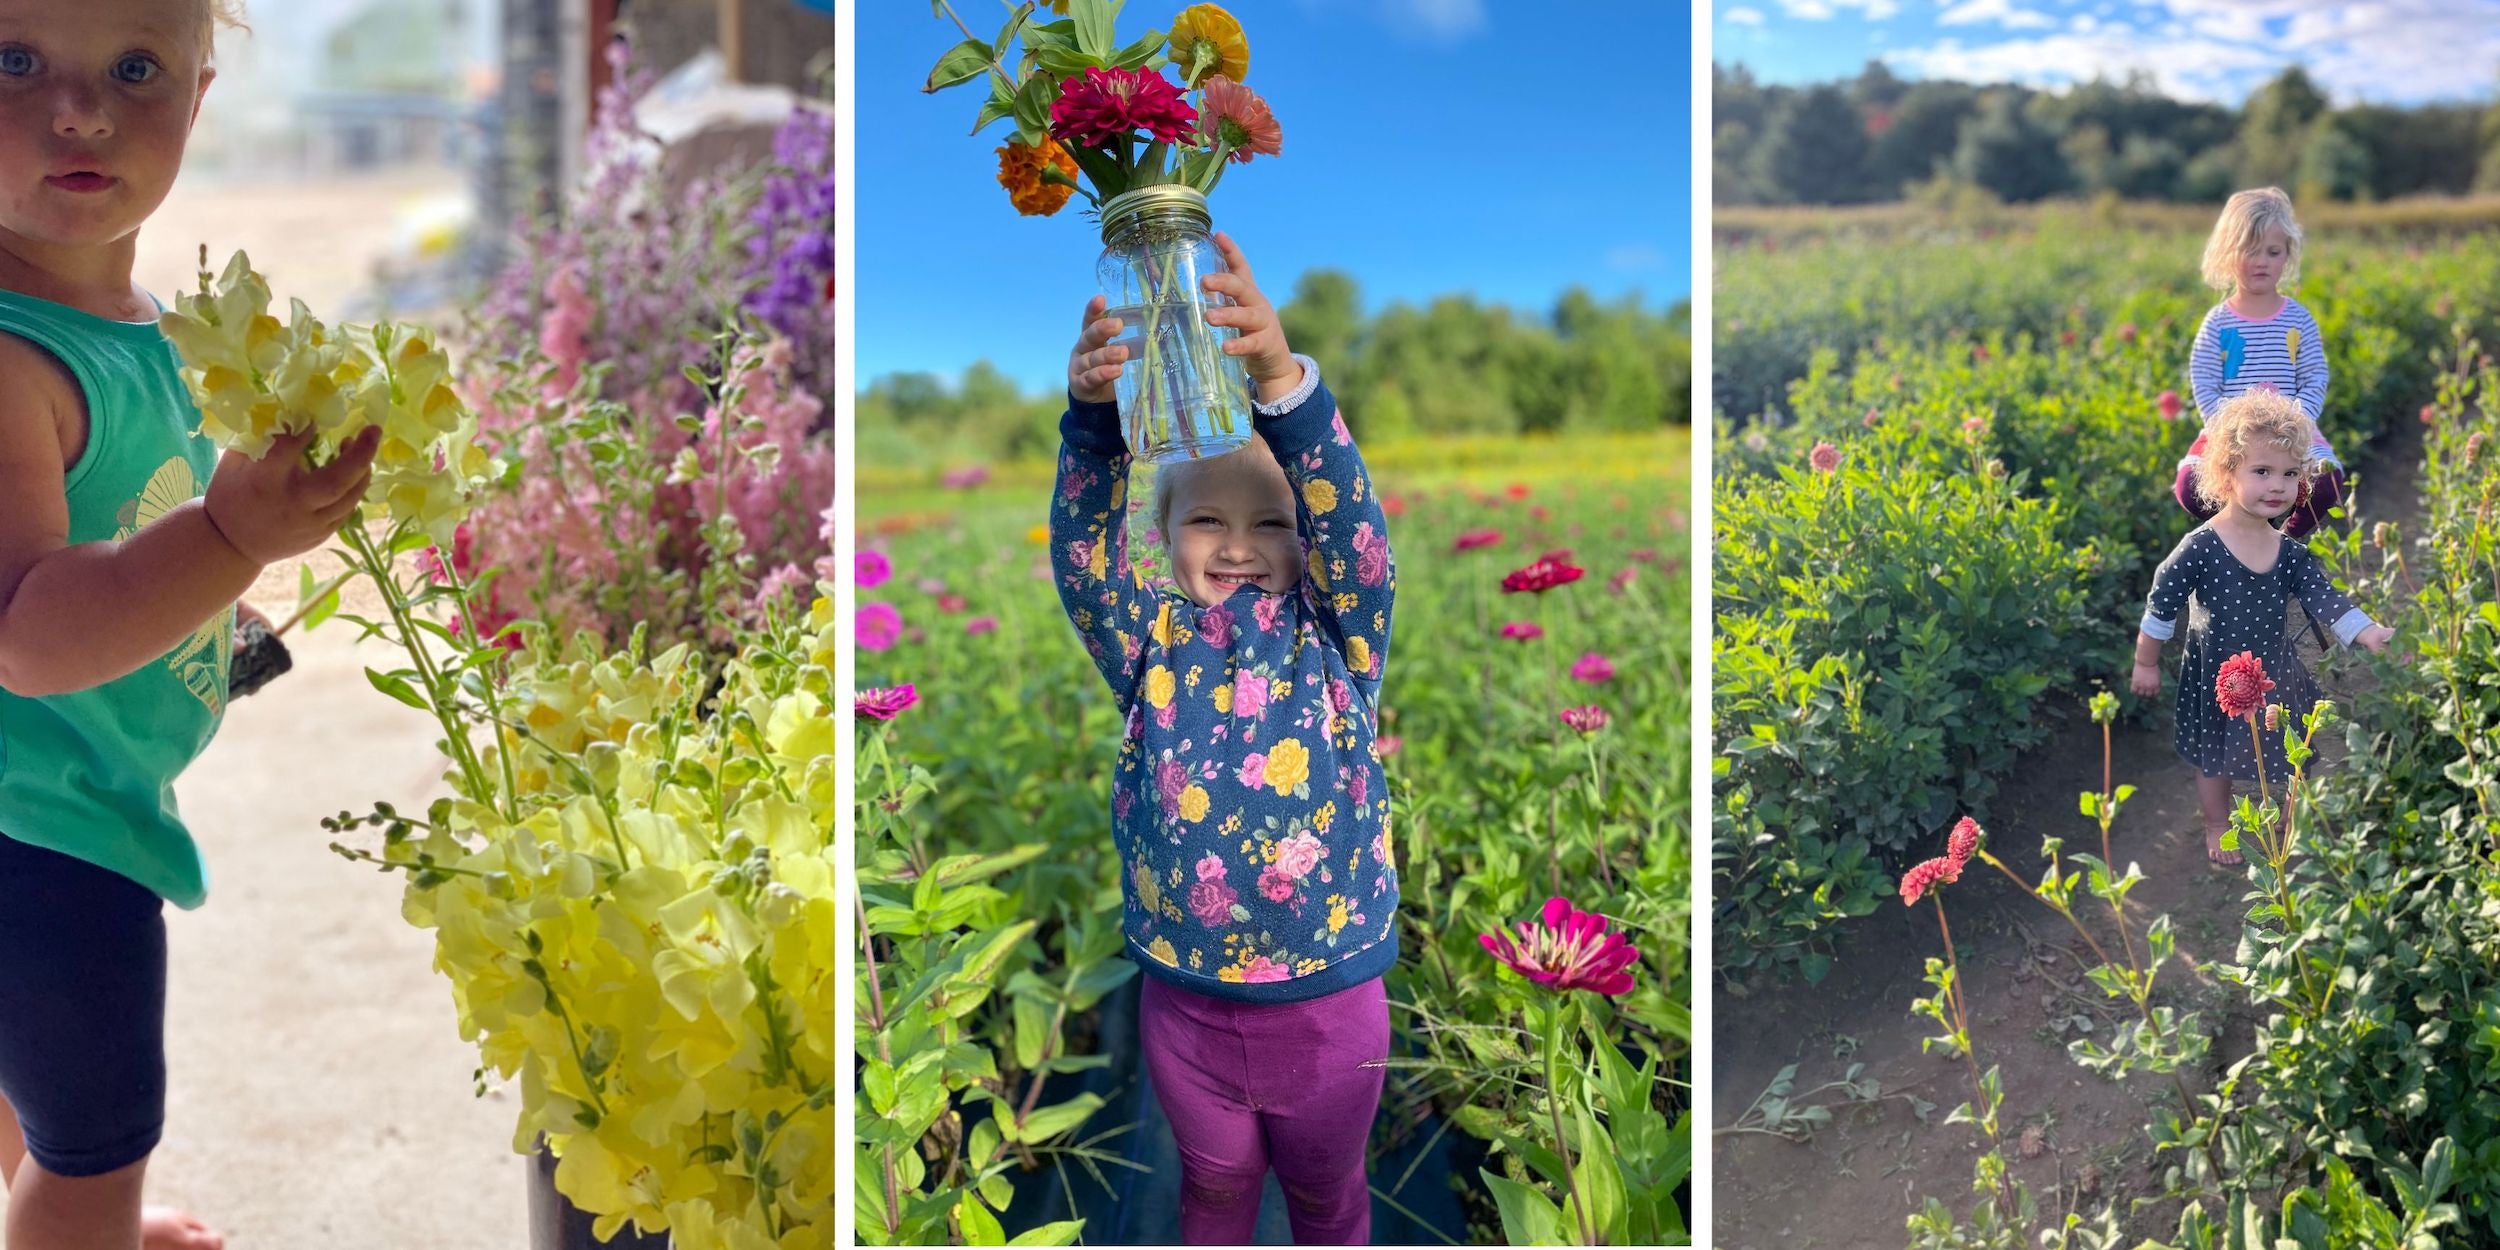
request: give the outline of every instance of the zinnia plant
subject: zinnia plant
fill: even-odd
[[[1568,1011],[1574,1004],[1569,992],[1580,989],[1607,996],[1628,994],[1635,984],[1630,970],[1639,954],[1620,934],[1610,934],[1605,916],[1579,911],[1563,897],[1549,897],[1538,921],[1518,924],[1519,939],[1508,934],[1480,933],[1480,943],[1499,961],[1557,996],[1541,1006],[1544,1023],[1543,1050],[1548,1107],[1569,1201],[1579,1223],[1580,1244],[1596,1244],[1587,1204],[1580,1196],[1570,1154],[1570,1138],[1563,1132],[1558,1072]]]
[[[923,88],[932,92],[980,80],[989,96],[976,117],[975,133],[1001,120],[1013,122],[1016,134],[996,151],[1000,182],[1019,214],[1056,214],[1074,194],[1096,207],[1125,191],[1175,183],[1209,194],[1229,164],[1281,153],[1282,131],[1267,103],[1242,83],[1251,65],[1248,41],[1238,20],[1217,4],[1192,4],[1174,17],[1169,33],[1152,29],[1125,45],[1115,39],[1115,0],[1072,0],[1062,20],[1050,21],[1031,6],[1018,6],[995,38],[978,38],[946,0],[939,0],[937,11],[954,22],[964,39],[938,59]]]

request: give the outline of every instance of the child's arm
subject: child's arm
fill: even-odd
[[[0,497],[9,503],[0,509],[0,688],[35,698],[87,689],[128,674],[169,651],[216,614],[231,610],[266,563],[311,549],[332,535],[363,495],[379,429],[323,470],[306,470],[300,457],[310,435],[281,441],[262,463],[229,454],[219,466],[205,499],[181,503],[125,541],[70,544],[63,430],[71,428],[84,400],[50,357],[19,340],[0,335]]]
[[[1225,351],[1241,357],[1257,389],[1256,429],[1267,441],[1294,487],[1299,531],[1310,550],[1310,594],[1339,636],[1350,672],[1366,701],[1376,701],[1385,666],[1395,581],[1385,515],[1359,453],[1313,361],[1290,353],[1277,312],[1257,287],[1246,257],[1228,235],[1214,236],[1229,272],[1208,276],[1204,285],[1231,298],[1234,306],[1209,311],[1210,323],[1235,327],[1238,334]]]
[[[2286,543],[2283,558],[2294,562],[2290,570],[2293,590],[2313,620],[2332,622],[2331,630],[2342,644],[2361,646],[2375,652],[2383,649],[2395,631],[2375,622],[2336,588],[2315,556],[2306,547]]]
[[[2205,565],[2205,554],[2195,548],[2197,532],[2192,531],[2156,569],[2153,588],[2148,596],[2147,609],[2141,621],[2131,688],[2138,694],[2149,697],[2158,694],[2160,687],[2159,663],[2162,646],[2175,636],[2178,619],[2189,597],[2201,581]]]
[[[1049,541],[1054,578],[1063,606],[1122,709],[1133,699],[1143,632],[1152,623],[1143,616],[1153,603],[1128,558],[1126,516],[1130,458],[1120,427],[1112,383],[1127,349],[1108,345],[1122,323],[1102,316],[1106,300],[1098,295],[1086,306],[1084,330],[1070,359],[1070,404],[1061,421],[1062,444],[1049,520]]]
[[[2314,423],[2320,418],[2326,398],[2330,373],[2321,333],[2313,317],[2304,306],[2294,303],[2298,315],[2297,326],[2300,336],[2293,364],[2297,402]]]
[[[2191,391],[2201,418],[2209,422],[2221,403],[2224,380],[2222,352],[2216,337],[2214,321],[2219,312],[2210,310],[2196,332],[2191,350],[2190,367]]]

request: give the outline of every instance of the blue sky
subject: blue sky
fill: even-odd
[[[1721,65],[1743,65],[1762,81],[1794,84],[1855,75],[1869,59],[1882,59],[1897,75],[2053,87],[2141,70],[2171,95],[2234,105],[2287,65],[2301,63],[2337,104],[2488,101],[2500,66],[2500,0],[2160,0],[1719,0],[1712,9],[1712,58]]]
[[[1547,6],[1471,0],[1235,0],[1252,48],[1247,84],[1269,101],[1283,129],[1282,157],[1231,166],[1211,201],[1218,224],[1238,238],[1264,290],[1281,305],[1306,269],[1346,269],[1360,282],[1366,311],[1458,292],[1542,314],[1575,283],[1609,299],[1637,291],[1656,310],[1690,294],[1690,26],[1682,7],[1636,2]],[[905,370],[950,375],[985,357],[1035,392],[1059,388],[1101,243],[1079,200],[1052,218],[1018,217],[995,182],[994,148],[1012,131],[1002,122],[974,138],[967,132],[984,98],[973,84],[928,96],[918,89],[934,61],[962,35],[919,2],[865,0],[856,8],[856,237],[857,363],[863,380]],[[1119,16],[1122,39],[1167,26],[1182,0],[1136,0]],[[994,36],[1007,10],[995,0],[951,0],[981,37]]]

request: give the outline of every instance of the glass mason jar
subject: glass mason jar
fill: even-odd
[[[1210,238],[1211,220],[1204,195],[1184,185],[1157,185],[1125,192],[1106,201],[1099,214],[1105,247],[1096,274],[1107,299],[1107,313],[1124,324],[1116,344],[1126,346],[1125,366],[1115,385],[1126,442],[1136,460],[1158,463],[1220,455],[1244,445],[1253,433],[1246,367],[1221,349],[1238,332],[1206,323],[1206,309],[1231,305],[1228,297],[1203,289],[1203,277],[1227,268]]]

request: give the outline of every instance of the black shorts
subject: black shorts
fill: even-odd
[[[166,1084],[163,1030],[167,968],[167,940],[160,896],[117,873],[53,851],[0,837],[0,1090],[14,1109],[30,1154],[47,1172],[76,1178],[112,1172],[147,1157],[162,1135]]]

